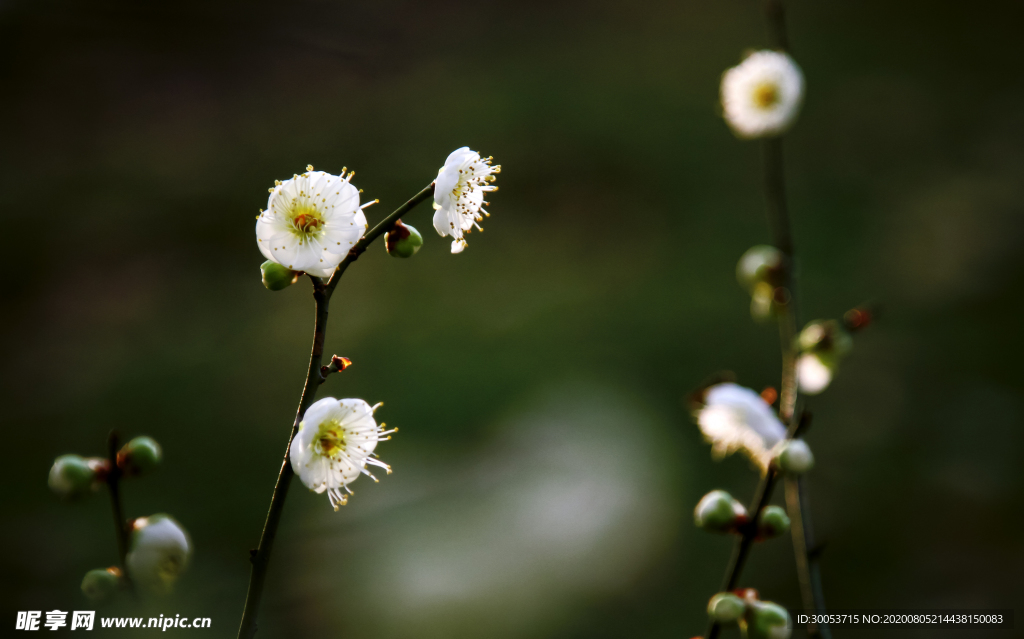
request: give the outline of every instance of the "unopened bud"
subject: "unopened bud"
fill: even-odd
[[[94,569],[86,573],[81,584],[81,590],[87,598],[96,603],[107,601],[114,595],[121,585],[121,570],[115,567],[104,569]]]
[[[744,637],[748,639],[787,639],[791,636],[792,630],[791,621],[788,611],[783,607],[771,602],[749,601],[744,619],[740,623],[741,630]]]
[[[157,514],[149,517],[139,518],[132,523],[132,532],[131,545],[126,558],[128,573],[134,582],[144,589],[159,594],[165,594],[169,592],[182,571],[186,568],[191,554],[191,543],[187,533],[181,525],[167,514]]]
[[[758,518],[758,537],[762,539],[767,539],[781,536],[789,531],[791,522],[784,509],[778,506],[771,505],[762,509]]]
[[[784,254],[778,249],[769,245],[757,245],[747,250],[737,264],[736,271],[737,279],[741,285],[749,291],[753,291],[754,287],[761,283],[767,283],[772,289],[783,284]]]
[[[117,454],[117,465],[128,475],[138,475],[152,471],[158,466],[162,458],[162,450],[160,445],[152,438],[145,436],[140,436],[129,441]]]
[[[802,352],[810,352],[840,358],[848,354],[852,347],[852,338],[848,331],[838,322],[834,320],[816,320],[807,324],[797,337],[797,345]]]
[[[830,385],[835,373],[834,359],[815,353],[804,353],[798,357],[796,364],[796,372],[800,391],[809,395],[816,395],[822,392]]]
[[[742,618],[746,609],[746,604],[743,599],[732,593],[723,592],[715,595],[710,599],[708,606],[708,615],[714,621],[721,624],[730,624],[735,622]]]
[[[62,497],[73,498],[82,496],[93,490],[106,475],[109,465],[108,461],[100,458],[84,458],[78,455],[68,454],[56,458],[49,474],[48,482],[50,489]]]
[[[275,262],[268,260],[261,265],[262,279],[263,285],[268,289],[272,291],[278,291],[286,288],[297,281],[301,272],[293,271]]]
[[[724,490],[713,490],[704,496],[697,505],[694,512],[695,523],[698,527],[709,531],[726,533],[735,531],[737,527],[747,521],[747,512],[743,505]]]
[[[415,228],[410,225],[403,224],[400,220],[399,220],[385,236],[385,244],[387,252],[394,257],[408,258],[415,254],[423,244],[423,239],[421,235]]]
[[[801,439],[795,439],[786,442],[778,454],[775,459],[777,466],[785,473],[791,475],[799,475],[807,472],[813,468],[814,464],[814,456],[806,442]]]

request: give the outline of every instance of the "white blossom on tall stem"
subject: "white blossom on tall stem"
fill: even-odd
[[[306,411],[291,445],[290,456],[292,467],[304,485],[317,493],[327,492],[334,510],[347,503],[347,496],[342,489],[351,494],[348,485],[363,473],[378,481],[365,466],[372,465],[383,468],[390,474],[390,467],[376,458],[374,450],[378,442],[388,440],[397,429],[383,430],[384,424],[378,426],[374,419],[374,412],[381,404],[372,407],[362,399],[346,399],[324,398],[311,405]]]
[[[354,171],[345,175],[345,168],[340,176],[313,170],[313,166],[307,166],[307,172],[283,182],[277,181],[270,191],[267,207],[257,218],[256,231],[259,249],[266,258],[295,271],[301,271],[327,278],[361,237],[368,226],[362,209],[376,202],[375,200],[360,206],[360,191],[350,183]]]
[[[434,199],[435,214],[433,220],[434,227],[441,236],[452,236],[451,250],[452,254],[462,252],[467,244],[464,238],[474,227],[482,231],[479,222],[490,214],[483,209],[485,192],[498,190],[493,184],[501,165],[491,166],[491,157],[481,158],[480,154],[463,146],[450,154],[435,180]]]
[[[744,451],[764,472],[768,469],[773,457],[778,451],[774,449],[785,439],[786,429],[768,404],[759,394],[752,390],[733,383],[720,383],[710,387],[705,391],[704,402],[697,415],[698,424],[705,438],[712,446],[713,457],[720,458],[738,451]]]
[[[795,120],[802,104],[804,91],[804,79],[801,70],[786,53],[766,50],[752,53],[741,64],[724,72],[721,84],[721,100],[725,119],[736,134],[744,138],[756,138],[778,135],[788,129]]]

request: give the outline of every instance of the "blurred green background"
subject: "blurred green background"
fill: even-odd
[[[704,631],[704,604],[720,582],[731,544],[692,528],[691,508],[705,491],[723,487],[748,500],[757,478],[742,458],[713,463],[688,413],[684,395],[715,371],[730,370],[753,389],[778,384],[779,358],[776,330],[753,322],[732,270],[746,247],[766,241],[758,145],[735,140],[717,113],[721,71],[767,41],[757,2],[294,2],[5,2],[0,5],[4,281],[0,413],[6,445],[0,556],[5,625],[17,610],[93,609],[77,588],[86,570],[112,564],[116,552],[105,494],[67,506],[46,489],[48,466],[61,453],[101,454],[107,430],[154,436],[166,449],[161,471],[124,487],[129,516],[170,512],[188,528],[195,544],[194,562],[169,600],[101,607],[99,614],[211,616],[210,637],[235,636],[249,573],[247,552],[258,540],[308,360],[313,315],[308,281],[273,294],[260,285],[254,221],[271,185],[311,164],[324,171],[354,168],[374,222],[428,183],[451,150],[468,144],[504,166],[489,222],[458,257],[431,229],[429,206],[404,218],[424,232],[425,247],[413,260],[392,260],[378,244],[349,270],[334,299],[326,350],[352,358],[354,367],[326,382],[320,394],[386,402],[379,416],[402,432],[378,450],[396,471],[376,484],[362,478],[349,505],[334,514],[326,500],[293,484],[271,568],[259,637],[688,637]],[[1019,2],[787,2],[793,53],[809,82],[805,110],[786,144],[788,186],[801,269],[804,319],[833,317],[870,298],[885,307],[879,322],[861,335],[830,390],[808,402],[818,465],[809,481],[830,607],[1010,607],[1021,600],[1024,418],[1021,318],[1024,307],[1024,77],[1019,42]],[[784,538],[757,546],[742,582],[785,606],[800,606],[790,543]],[[934,631],[875,631],[870,636],[935,636]]]

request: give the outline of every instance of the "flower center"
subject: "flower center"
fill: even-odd
[[[775,106],[780,100],[779,90],[777,85],[773,83],[762,83],[755,87],[753,94],[753,100],[755,105],[762,109],[766,109]]]
[[[339,451],[345,449],[345,441],[344,432],[340,425],[337,421],[333,420],[321,424],[316,442],[316,446],[319,450],[320,454],[327,457],[332,457]]]
[[[292,218],[293,232],[298,235],[308,237],[313,235],[320,231],[324,223],[323,219],[319,211],[314,207],[306,205],[304,206],[296,207],[295,212]]]

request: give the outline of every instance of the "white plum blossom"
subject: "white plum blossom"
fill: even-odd
[[[323,398],[308,408],[291,445],[290,456],[292,468],[306,486],[317,493],[327,492],[334,510],[347,503],[347,495],[341,491],[353,492],[347,486],[363,473],[378,481],[366,468],[368,464],[383,468],[390,474],[390,467],[376,458],[374,450],[378,442],[390,439],[389,435],[398,429],[383,431],[384,423],[378,426],[374,419],[374,412],[381,404],[372,407],[362,399],[347,399]]]
[[[786,429],[768,404],[759,394],[752,390],[733,383],[721,383],[709,387],[705,393],[703,407],[699,409],[697,419],[699,427],[705,438],[712,446],[712,453],[715,458],[720,458],[741,450],[765,472],[777,451],[773,450],[785,439]]]
[[[277,181],[270,191],[267,207],[257,218],[256,231],[259,249],[266,258],[295,271],[301,271],[327,278],[361,237],[368,226],[362,209],[377,201],[360,205],[360,191],[349,182],[355,173],[336,175],[314,170],[312,166],[307,166],[307,172],[283,182]]]
[[[126,556],[126,565],[129,576],[133,582],[147,590],[158,593],[167,593],[188,563],[191,553],[191,545],[187,532],[171,517],[165,514],[150,515],[133,520],[131,546]]]
[[[485,192],[498,190],[492,183],[496,179],[495,174],[500,173],[501,165],[491,166],[491,157],[481,158],[480,154],[464,146],[454,151],[448,156],[435,181],[433,226],[442,237],[449,236],[453,238],[451,253],[459,253],[467,246],[463,235],[470,232],[474,227],[482,231],[479,222],[490,214],[483,209]]]
[[[819,356],[813,353],[804,353],[797,359],[796,369],[800,390],[809,395],[815,395],[824,391],[829,385],[833,377],[833,370],[821,360]]]
[[[802,104],[804,91],[804,79],[801,70],[786,53],[764,50],[750,54],[741,64],[726,71],[723,76],[720,91],[725,120],[737,135],[744,138],[755,138],[778,135],[788,129],[796,118]]]

